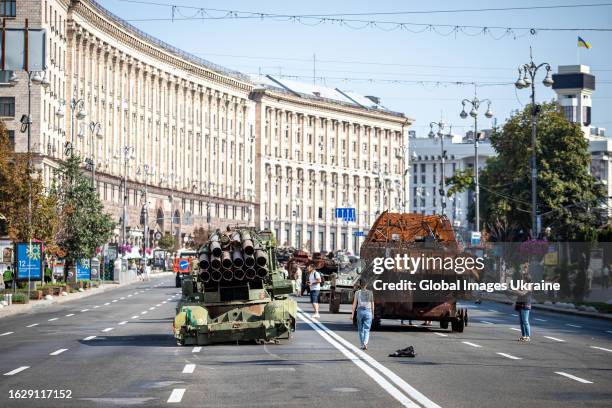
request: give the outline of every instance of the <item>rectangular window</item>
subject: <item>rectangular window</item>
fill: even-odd
[[[16,0],[0,0],[0,17],[16,17]]]
[[[14,117],[15,115],[15,98],[13,97],[0,97],[0,116],[3,117]]]
[[[13,151],[15,150],[15,134],[14,130],[8,130],[8,136],[9,148],[12,152]]]

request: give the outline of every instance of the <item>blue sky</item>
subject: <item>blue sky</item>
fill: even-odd
[[[420,136],[428,132],[428,124],[442,116],[459,132],[469,128],[471,121],[460,119],[461,99],[473,97],[474,86],[406,84],[332,79],[342,78],[498,82],[515,82],[518,65],[529,61],[529,46],[533,47],[535,63],[549,62],[555,72],[558,65],[577,64],[577,35],[592,43],[592,50],[580,49],[580,62],[589,65],[598,80],[593,98],[593,125],[607,128],[608,135],[612,135],[612,32],[554,32],[540,31],[517,38],[494,39],[483,35],[469,36],[462,34],[444,36],[431,32],[415,34],[404,30],[388,31],[370,28],[355,30],[335,24],[323,24],[313,27],[291,22],[240,19],[175,21],[139,21],[135,20],[172,18],[172,7],[140,4],[119,0],[98,0],[102,5],[139,28],[171,44],[221,65],[247,73],[262,73],[307,76],[299,81],[312,83],[313,58],[316,54],[316,76],[328,78],[316,80],[319,84],[381,97],[382,105],[416,119],[414,128]],[[285,14],[318,14],[489,8],[580,4],[580,0],[453,1],[326,1],[312,0],[307,2],[271,1],[224,1],[150,0],[151,2],[199,7]],[[375,16],[367,19],[434,24],[522,27],[561,27],[565,28],[612,27],[612,6],[602,7]],[[528,102],[529,94],[527,90],[516,91],[513,85],[478,87],[478,97],[492,99],[492,107],[499,125],[514,111]],[[551,100],[554,95],[552,90],[538,86],[537,100]],[[198,11],[178,8],[174,16],[190,16]],[[482,118],[482,127],[488,127],[492,123]]]

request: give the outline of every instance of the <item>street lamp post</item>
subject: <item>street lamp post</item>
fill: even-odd
[[[519,75],[515,85],[516,89],[521,89],[531,87],[531,179],[532,201],[531,215],[532,233],[532,238],[536,239],[539,235],[539,226],[537,222],[537,175],[536,152],[537,118],[540,108],[535,102],[535,78],[538,70],[543,67],[546,69],[546,75],[542,82],[544,86],[551,87],[553,83],[550,63],[545,63],[535,64],[533,60],[532,51],[530,46],[530,59],[529,63],[520,65],[518,69]]]
[[[383,177],[387,173],[383,173],[381,168],[379,164],[375,163],[373,167],[373,174],[377,175],[378,185],[378,204],[379,202],[378,209],[378,215],[382,214],[383,209],[384,205],[383,200],[383,184],[384,182]]]
[[[83,120],[87,115],[85,108],[85,102],[83,98],[78,98],[76,85],[73,89],[73,96],[71,97],[70,104],[71,118],[70,116],[71,132],[71,140],[65,143],[65,154],[72,156],[74,149],[75,134],[74,132],[75,128],[74,119]],[[66,104],[66,100],[60,101],[60,106],[56,114],[58,117],[62,117],[63,113],[62,109]]]
[[[446,202],[446,196],[445,173],[445,166],[446,152],[444,148],[444,138],[445,136],[443,132],[448,125],[442,121],[438,122],[430,122],[430,128],[429,137],[432,138],[436,143],[439,137],[441,144],[441,187],[439,191],[441,198],[441,214],[445,216]],[[449,135],[452,129],[452,124],[449,127]],[[434,128],[436,128],[438,132],[434,132]]]
[[[469,114],[474,120],[474,172],[475,194],[475,231],[480,231],[480,202],[479,198],[480,194],[479,177],[479,165],[478,148],[479,144],[478,129],[478,117],[480,105],[486,102],[487,104],[487,109],[485,113],[485,118],[493,118],[493,113],[490,107],[492,102],[488,99],[481,100],[475,95],[472,100],[466,99],[462,100],[462,110],[459,116],[463,119],[467,118],[468,114],[465,109],[467,104],[472,105]]]
[[[155,172],[153,167],[147,164],[143,164],[137,171],[138,174],[143,174],[144,178],[144,202],[142,211],[143,217],[143,231],[144,235],[143,244],[143,255],[146,261],[146,250],[148,246],[148,196],[148,176],[154,176]]]
[[[95,178],[96,156],[96,138],[102,138],[102,134],[100,133],[101,123],[97,122],[91,121],[89,125],[90,132],[91,136],[91,157],[90,161],[91,169],[91,187],[94,194],[96,190],[95,185]],[[95,252],[90,258],[90,274],[93,269],[93,260],[95,256]],[[102,270],[102,276],[103,272]],[[103,280],[103,275],[102,279]]]
[[[115,157],[123,160],[124,170],[122,180],[123,197],[122,212],[122,247],[125,248],[126,240],[126,218],[127,208],[126,208],[128,196],[127,195],[127,173],[128,169],[129,161],[135,159],[135,147],[125,145]]]

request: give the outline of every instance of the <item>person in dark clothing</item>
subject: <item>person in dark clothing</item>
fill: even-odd
[[[531,290],[520,290],[514,292],[518,295],[515,304],[515,309],[518,313],[521,332],[520,342],[530,342],[530,329],[529,316],[531,308]],[[528,270],[528,265],[527,263],[523,265],[521,273],[521,278],[523,282],[530,283],[532,282],[531,276]]]
[[[302,285],[300,295],[301,296],[303,296],[305,291],[308,294],[310,294],[310,288],[308,284],[308,274],[307,267],[302,268],[302,281],[301,279]]]

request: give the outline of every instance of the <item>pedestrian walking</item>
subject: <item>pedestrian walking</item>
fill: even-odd
[[[355,312],[360,342],[361,344],[361,349],[366,350],[368,349],[369,335],[373,317],[374,309],[373,292],[367,289],[367,284],[364,279],[359,279],[359,289],[355,293],[352,307],[351,320],[355,320]]]
[[[602,271],[602,287],[607,289],[609,286],[609,281],[610,271],[608,266],[604,266],[603,270]]]
[[[515,309],[518,313],[521,332],[520,342],[530,342],[530,327],[529,318],[531,307],[531,290],[518,290],[520,291],[515,291],[517,295],[517,299],[515,303]],[[524,264],[522,269],[521,278],[525,283],[531,283],[532,279],[528,269],[528,264]]]
[[[310,300],[314,310],[313,318],[319,318],[319,294],[320,292],[322,279],[321,278],[320,272],[316,271],[313,264],[308,264],[307,268],[308,278],[308,284],[310,291]]]
[[[305,291],[308,295],[310,293],[310,289],[308,283],[309,274],[308,273],[307,268],[302,269],[301,286],[302,284],[301,289],[300,295],[303,296]]]
[[[151,267],[151,262],[150,260],[146,260],[146,265],[144,269],[146,282],[147,281],[150,281]]]
[[[302,285],[302,271],[298,264],[296,268],[294,275],[295,283],[295,291],[297,296],[301,296],[302,292],[303,292]]]

